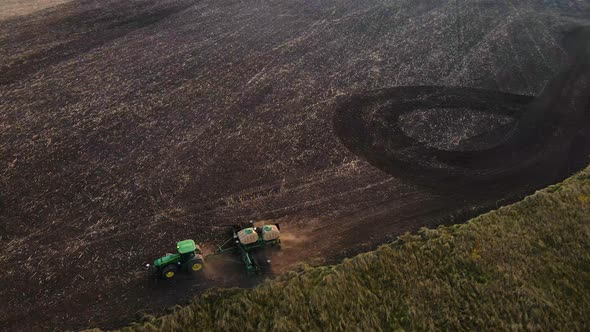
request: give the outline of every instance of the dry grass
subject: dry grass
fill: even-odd
[[[529,197],[518,203],[477,217],[466,224],[434,229],[423,229],[415,235],[407,234],[394,243],[344,261],[337,266],[306,268],[291,272],[251,290],[234,289],[209,292],[186,307],[179,307],[170,315],[158,318],[150,317],[124,331],[176,331],[273,329],[286,331],[347,329],[368,330],[398,329],[409,330],[585,330],[589,329],[590,292],[590,167],[560,184],[554,185]]]

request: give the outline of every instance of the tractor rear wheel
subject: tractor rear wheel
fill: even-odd
[[[176,265],[169,265],[165,267],[164,267],[162,271],[162,277],[165,279],[171,279],[175,276],[178,271],[178,269]]]
[[[148,268],[147,276],[148,286],[150,287],[154,287],[156,284],[157,286],[158,281],[160,278],[161,277],[159,272],[153,265]]]

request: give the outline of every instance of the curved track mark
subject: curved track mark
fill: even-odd
[[[433,188],[445,190],[469,189],[469,185],[489,185],[515,187],[522,187],[533,183],[550,181],[561,178],[585,165],[587,156],[590,152],[590,123],[589,119],[590,71],[588,48],[580,46],[588,44],[590,28],[580,28],[567,34],[564,43],[570,57],[568,66],[552,81],[538,98],[475,88],[430,86],[411,86],[390,88],[348,97],[340,105],[334,116],[335,131],[345,146],[377,167],[397,177],[405,178]],[[409,136],[403,130],[402,116],[424,109],[436,112],[469,110],[514,118],[516,123],[507,135],[494,129],[484,135],[486,148],[475,148],[468,151],[444,150]],[[442,117],[432,121],[443,121]]]

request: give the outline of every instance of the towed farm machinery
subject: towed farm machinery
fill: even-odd
[[[181,241],[177,243],[177,253],[173,254],[170,253],[155,260],[153,265],[147,264],[147,266],[153,276],[163,279],[172,279],[178,272],[193,273],[199,273],[204,267],[207,260],[220,255],[233,254],[245,267],[248,275],[257,274],[264,271],[270,267],[270,261],[266,254],[268,248],[280,248],[280,224],[263,225],[250,222],[246,227],[240,224],[233,227],[233,236],[223,244],[213,253],[209,255],[203,256],[201,249],[194,241],[190,239]]]

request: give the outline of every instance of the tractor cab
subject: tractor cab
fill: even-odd
[[[177,243],[177,248],[178,254],[180,254],[182,259],[187,260],[188,260],[196,255],[201,254],[201,250],[199,246],[195,244],[194,240],[185,240]]]

